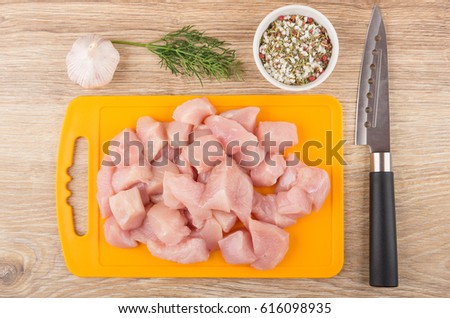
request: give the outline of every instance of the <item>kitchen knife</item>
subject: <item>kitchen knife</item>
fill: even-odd
[[[366,39],[365,48],[361,67],[358,91],[355,144],[360,145],[369,145],[371,154],[370,191],[370,285],[381,287],[394,287],[398,286],[396,227],[393,172],[391,170],[390,141],[389,98],[387,45],[385,28],[379,8],[375,6],[373,10]]]

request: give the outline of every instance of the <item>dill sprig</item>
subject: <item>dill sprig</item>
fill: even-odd
[[[210,79],[214,78],[218,80],[229,79],[233,76],[238,79],[242,79],[242,65],[240,61],[236,59],[236,52],[228,47],[229,43],[219,40],[216,38],[204,35],[204,33],[197,30],[192,26],[186,26],[176,31],[170,32],[157,41],[142,43],[125,41],[113,40],[112,43],[138,46],[147,48],[151,52],[159,57],[161,67],[168,69],[175,75],[194,76],[202,83],[202,79]]]

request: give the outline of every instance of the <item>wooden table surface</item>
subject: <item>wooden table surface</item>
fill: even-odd
[[[340,53],[337,66],[328,81],[306,94],[332,94],[341,102],[344,116],[345,158],[348,164],[345,168],[345,264],[340,274],[330,279],[160,279],[78,278],[69,273],[65,265],[58,236],[55,207],[55,178],[56,156],[60,131],[67,105],[72,98],[81,95],[238,94],[286,94],[267,83],[258,72],[253,62],[251,47],[254,30],[268,12],[287,3],[282,1],[119,1],[77,2],[8,0],[0,3],[0,137],[0,190],[0,297],[50,296],[55,297],[137,296],[142,297],[228,297],[234,296],[259,297],[371,297],[386,296],[437,297],[450,296],[450,101],[449,1],[443,0],[379,1],[387,31],[389,49],[392,153],[396,180],[396,191],[400,287],[391,289],[368,287],[368,185],[369,157],[367,148],[353,146],[356,94],[361,58],[373,1],[344,0],[340,1],[304,1],[325,14],[336,28],[340,42]],[[89,33],[97,33],[112,38],[144,41],[154,39],[166,32],[188,24],[193,24],[210,34],[232,43],[245,67],[245,82],[222,82],[206,81],[202,88],[196,80],[176,78],[159,68],[157,59],[140,48],[119,46],[121,61],[113,81],[105,89],[85,90],[69,81],[65,69],[65,57],[75,39]],[[77,190],[71,201],[78,211],[83,211],[84,180],[77,178],[70,186]],[[85,163],[86,151],[80,147],[77,163]],[[82,174],[82,169],[77,167],[73,175]]]

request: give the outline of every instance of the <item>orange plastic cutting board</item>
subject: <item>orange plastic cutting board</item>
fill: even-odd
[[[122,249],[109,246],[105,241],[103,233],[103,223],[96,200],[96,176],[102,157],[101,145],[109,140],[126,127],[135,127],[136,121],[140,116],[149,115],[160,121],[170,121],[172,112],[176,106],[196,96],[134,96],[80,97],[73,100],[68,107],[62,131],[59,149],[57,169],[56,199],[59,231],[65,259],[69,270],[74,274],[80,276],[115,277],[263,277],[270,278],[330,277],[337,274],[342,267],[344,254],[343,203],[343,165],[336,160],[326,163],[326,147],[327,131],[332,131],[332,139],[328,143],[330,148],[342,139],[342,113],[340,104],[335,98],[328,96],[295,96],[291,95],[275,96],[270,95],[252,96],[208,96],[211,103],[220,111],[246,106],[255,105],[262,108],[257,120],[276,121],[288,121],[297,124],[300,143],[291,150],[301,151],[304,143],[308,141],[319,141],[323,147],[312,147],[308,153],[310,160],[322,159],[323,163],[319,166],[328,172],[331,180],[331,191],[320,211],[299,219],[298,223],[286,229],[290,234],[290,248],[284,260],[273,270],[260,271],[245,265],[239,266],[226,264],[218,251],[213,252],[207,262],[188,265],[179,264],[152,257],[144,244],[132,249]],[[87,232],[83,237],[75,234],[72,207],[66,202],[71,193],[66,186],[71,179],[66,170],[72,165],[75,140],[80,137],[88,139],[88,225]],[[342,149],[338,152],[343,155]]]

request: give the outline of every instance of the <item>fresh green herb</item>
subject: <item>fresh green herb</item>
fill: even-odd
[[[242,75],[243,71],[241,62],[236,59],[236,52],[228,47],[229,43],[205,35],[191,26],[186,26],[178,30],[167,34],[160,39],[152,42],[142,43],[125,41],[113,40],[112,43],[130,45],[144,47],[159,57],[161,67],[168,69],[175,75],[196,76],[202,84],[202,79],[206,78],[210,79],[214,78],[218,80],[225,79],[229,79],[233,76],[238,79],[242,79]]]

